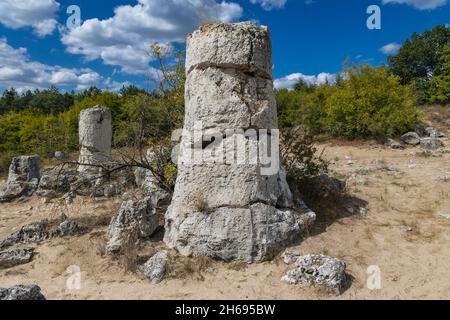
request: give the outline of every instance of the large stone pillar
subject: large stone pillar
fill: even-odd
[[[91,165],[97,165],[106,163],[111,160],[112,123],[112,118],[110,110],[107,108],[99,106],[92,107],[94,108],[82,110],[79,117],[79,138],[80,148],[79,163],[84,165],[78,165],[78,172],[87,172],[98,171],[97,167]]]
[[[268,29],[251,23],[224,24],[226,23],[204,25],[187,38],[186,69],[187,75],[185,96],[186,114],[178,164],[178,176],[172,202],[166,214],[164,242],[184,255],[205,256],[226,260],[262,261],[271,258],[279,249],[302,236],[309,223],[316,217],[312,212],[305,213],[295,208],[283,171],[279,169],[279,154],[272,151],[272,166],[275,162],[276,171],[263,171],[264,166],[259,156],[255,159],[250,155],[266,146],[276,145],[277,127],[276,101],[273,90],[271,44]],[[199,142],[195,130],[200,124],[204,135]],[[201,154],[201,161],[198,161],[198,150]],[[264,138],[270,142],[264,144]],[[213,154],[214,161],[209,161]],[[246,160],[242,161],[243,153]]]

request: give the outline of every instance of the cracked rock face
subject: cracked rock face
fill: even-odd
[[[107,108],[99,106],[95,106],[95,107],[81,111],[79,119],[79,138],[80,148],[79,163],[91,165],[95,165],[107,163],[111,160],[112,120],[111,111]],[[98,168],[81,164],[78,168],[78,172],[85,172],[98,171]]]
[[[4,190],[0,194],[0,202],[7,202],[23,196],[31,196],[38,186],[40,177],[40,158],[36,156],[22,156],[20,157],[13,158],[9,169],[9,173],[7,183]]]
[[[243,153],[247,154],[251,151],[262,147],[260,135],[248,136],[243,132],[249,129],[256,131],[277,129],[277,113],[273,86],[270,36],[267,29],[251,23],[221,24],[205,25],[188,37],[186,63],[187,76],[185,97],[186,103],[185,131],[194,136],[193,143],[189,135],[183,135],[178,158],[178,175],[172,202],[166,214],[165,233],[164,241],[185,256],[207,256],[228,261],[237,260],[256,262],[269,259],[279,250],[302,236],[316,217],[311,211],[307,213],[296,207],[283,170],[278,170],[279,157],[276,153],[276,172],[270,175],[262,175],[260,158],[255,161],[209,161],[212,154],[220,154],[221,150],[228,156],[231,145],[234,154],[230,159],[237,159]],[[199,122],[206,134],[222,139],[211,148],[204,144],[199,148],[194,132]],[[204,162],[184,161],[200,148]]]
[[[117,216],[112,219],[108,231],[108,242],[106,246],[106,251],[111,254],[120,252],[129,241],[136,239],[150,237],[155,232],[159,225],[158,217],[149,197],[145,199],[140,201],[132,200],[131,199],[123,202]]]

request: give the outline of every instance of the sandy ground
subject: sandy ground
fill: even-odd
[[[116,213],[120,200],[94,200],[78,197],[73,204],[44,203],[37,196],[24,203],[0,204],[0,239],[20,226],[44,218],[55,218],[62,212],[72,218],[95,216],[102,222],[90,233],[79,237],[54,240],[34,246],[38,252],[31,263],[6,270],[0,270],[0,287],[6,287],[21,284],[38,283],[48,299],[450,299],[450,221],[441,215],[450,213],[450,182],[435,181],[436,177],[450,175],[450,154],[444,154],[440,157],[425,157],[420,154],[420,149],[411,147],[404,150],[395,150],[373,143],[363,143],[342,144],[329,142],[319,145],[319,149],[326,147],[325,155],[332,162],[331,167],[340,178],[348,177],[349,191],[352,196],[367,203],[367,213],[336,212],[336,218],[320,217],[309,238],[291,249],[303,253],[321,253],[343,259],[353,280],[350,288],[342,295],[338,297],[327,295],[318,289],[284,284],[279,280],[289,267],[278,257],[272,262],[250,265],[236,263],[232,264],[202,260],[183,259],[160,285],[153,285],[136,273],[125,272],[120,263],[102,256],[102,248],[104,241],[105,222]],[[367,286],[367,268],[373,265],[378,266],[381,272],[381,289],[369,290]],[[79,266],[81,273],[81,290],[69,290],[65,284],[71,279],[67,269],[71,265]],[[404,232],[399,228],[404,225],[411,227],[414,231]],[[146,245],[152,250],[161,244],[151,243]],[[450,140],[444,140],[449,147]]]

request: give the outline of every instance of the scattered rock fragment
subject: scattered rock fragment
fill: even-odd
[[[345,272],[346,268],[346,264],[340,260],[322,255],[306,255],[298,257],[294,263],[294,267],[283,276],[282,281],[289,284],[298,284],[320,286],[324,288],[328,291],[340,295],[345,289],[348,282],[347,276]]]
[[[406,146],[402,143],[392,139],[389,139],[387,144],[390,148],[395,149],[404,149],[405,147]]]
[[[0,203],[11,201],[18,198],[31,196],[38,187],[40,176],[40,158],[36,156],[20,156],[12,159],[9,169],[8,179],[4,190],[0,192]]]
[[[420,137],[424,137],[428,135],[426,128],[427,128],[424,124],[420,124],[416,126],[415,131]]]
[[[117,216],[112,219],[108,231],[108,242],[106,246],[106,251],[109,253],[117,253],[127,244],[131,237],[135,236],[138,238],[146,238],[151,236],[155,232],[159,225],[158,217],[149,197],[143,200],[127,200],[122,203]]]
[[[400,231],[403,232],[411,232],[415,230],[412,227],[404,225],[403,225],[401,226],[400,227]]]
[[[34,253],[34,249],[32,248],[26,248],[22,249],[14,249],[0,252],[0,269],[3,268],[8,268],[23,264],[25,264],[31,261]]]
[[[60,151],[56,151],[54,154],[54,158],[59,161],[67,161],[68,159],[68,157],[64,152]]]
[[[85,229],[80,226],[75,222],[68,219],[57,225],[52,224],[46,219],[45,219],[21,227],[20,229],[14,232],[0,242],[0,249],[8,248],[17,244],[28,243],[37,243],[49,240],[56,237],[73,236],[82,233]]]
[[[436,181],[443,182],[449,182],[450,180],[450,175],[448,176],[440,176],[435,178]]]
[[[429,137],[434,138],[442,138],[446,137],[446,134],[433,127],[428,127],[425,129]]]
[[[426,150],[435,150],[441,147],[443,147],[443,142],[435,138],[424,138],[420,140],[420,147]]]
[[[0,242],[0,249],[10,247],[16,244],[24,243],[37,242],[41,242],[47,240],[51,238],[49,231],[49,224],[48,220],[44,219],[45,220],[38,221],[24,226],[15,232],[11,234],[5,239]]]
[[[49,199],[57,198],[61,197],[71,191],[71,185],[77,181],[77,172],[73,170],[67,170],[59,168],[54,168],[43,172],[36,194],[42,197]]]
[[[302,255],[298,253],[290,250],[291,249],[286,249],[281,256],[282,259],[284,263],[289,264],[293,263]]]
[[[157,253],[150,258],[145,264],[140,267],[140,271],[154,284],[160,283],[163,279],[166,272],[168,256],[168,252],[164,250]]]
[[[60,237],[73,236],[79,234],[83,231],[83,228],[74,221],[69,219],[65,219],[57,228],[57,232]]]
[[[444,214],[442,213],[438,215],[440,215],[440,216],[448,220],[450,220],[450,213]]]
[[[401,139],[405,144],[412,145],[419,145],[420,143],[420,136],[415,132],[408,132],[401,137]]]
[[[41,288],[36,285],[18,285],[8,289],[4,288],[0,288],[0,300],[23,300],[21,301],[28,300],[46,300],[45,296],[41,292]]]

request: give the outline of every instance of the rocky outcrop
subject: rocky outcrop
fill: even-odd
[[[78,178],[76,170],[68,170],[60,168],[55,168],[53,169],[45,170],[42,175],[36,194],[42,197],[49,198],[49,199],[61,197],[71,191],[71,186],[76,183]]]
[[[31,196],[38,186],[40,177],[40,159],[36,156],[22,156],[11,159],[12,161],[9,170],[8,180],[4,189],[0,194],[0,202],[7,202],[23,196]]]
[[[346,288],[348,284],[347,276],[345,272],[346,268],[346,264],[338,259],[327,257],[323,255],[306,255],[287,260],[289,262],[295,260],[293,268],[287,272],[285,276],[283,276],[282,281],[289,284],[297,284],[319,286],[330,292],[340,295]]]
[[[0,300],[23,300],[21,301],[28,300],[46,300],[45,296],[41,292],[41,288],[36,285],[19,285],[11,288],[0,288]]]
[[[147,278],[154,284],[160,283],[163,279],[166,272],[168,256],[168,252],[164,250],[159,252],[154,255],[143,265],[139,268],[146,278]]]
[[[107,253],[119,253],[128,242],[139,238],[144,239],[150,237],[155,232],[159,225],[158,217],[150,199],[148,198],[142,200],[128,200],[123,202],[117,216],[112,219],[108,231],[108,241],[106,247]]]
[[[34,249],[32,248],[26,248],[22,249],[14,249],[0,252],[0,269],[3,268],[8,268],[23,264],[25,264],[31,261],[34,253]]]
[[[226,260],[262,261],[270,258],[283,246],[301,237],[316,216],[310,211],[307,215],[295,206],[283,171],[279,170],[279,154],[273,151],[272,164],[277,170],[265,174],[261,158],[252,157],[254,151],[264,149],[264,132],[269,141],[268,145],[275,146],[277,142],[277,113],[273,86],[270,36],[267,28],[250,23],[224,24],[205,25],[188,37],[186,63],[187,76],[185,97],[186,105],[186,116],[178,160],[178,174],[172,202],[166,214],[164,242],[184,255],[205,256]],[[195,137],[201,123],[201,138]],[[244,161],[237,161],[244,155],[249,155]],[[222,161],[221,154],[226,154],[227,161]],[[199,163],[196,155],[201,154]]]
[[[38,243],[57,237],[71,236],[83,233],[85,229],[72,220],[66,218],[65,220],[60,223],[50,222],[45,219],[23,226],[18,230],[12,233],[0,242],[0,249],[7,248],[18,244],[29,243]]]
[[[411,132],[404,134],[401,138],[401,139],[405,144],[412,145],[419,145],[421,140],[419,135],[415,132]]]
[[[134,186],[135,179],[131,170],[127,168],[115,171],[109,174],[103,174],[99,168],[95,174],[92,170],[88,175],[86,172],[80,173],[74,170],[58,168],[59,167],[45,171],[42,175],[40,184],[36,194],[49,199],[65,197],[66,196],[74,197],[77,195],[99,197],[110,197],[122,194],[127,189]]]
[[[112,120],[111,111],[107,108],[99,106],[98,106],[80,111],[79,122],[79,137],[80,149],[79,162],[78,171],[84,173],[97,173],[99,169],[96,165],[102,165],[111,161],[112,124]]]
[[[424,138],[420,140],[420,147],[426,150],[435,150],[440,148],[444,146],[443,142],[435,138]]]

